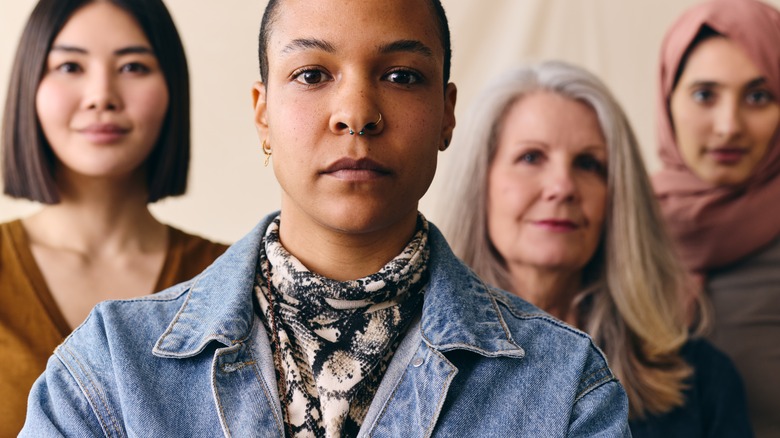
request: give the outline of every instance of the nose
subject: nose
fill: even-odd
[[[85,109],[96,111],[116,111],[121,109],[122,105],[116,77],[110,70],[106,69],[104,70],[93,70],[87,78],[83,104]]]
[[[385,119],[378,107],[375,88],[370,80],[351,77],[345,74],[338,85],[337,96],[334,100],[335,108],[332,112],[329,123],[331,132],[341,135],[350,135],[358,137],[362,136],[377,135],[384,131]]]
[[[732,99],[723,99],[716,109],[715,113],[714,128],[715,133],[718,137],[727,139],[732,138],[740,134],[743,130],[742,109],[737,98]]]
[[[547,167],[544,182],[543,198],[548,201],[557,202],[568,203],[576,201],[579,197],[579,191],[578,186],[572,171],[572,167],[563,163],[552,163]]]

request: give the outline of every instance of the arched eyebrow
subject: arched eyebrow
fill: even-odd
[[[300,38],[292,41],[283,48],[282,53],[288,53],[295,50],[316,49],[331,53],[335,53],[336,49],[331,43],[323,40],[311,38]]]
[[[417,53],[427,57],[433,58],[433,51],[427,46],[421,42],[416,40],[400,40],[379,46],[379,53],[384,54],[403,52]],[[335,53],[336,49],[334,45],[326,41],[313,38],[300,38],[292,41],[283,48],[282,53],[287,53],[297,50],[313,49],[320,50],[330,53]]]
[[[767,85],[767,81],[765,77],[759,77],[750,81],[746,84],[745,88],[752,88]]]
[[[691,89],[703,87],[711,88],[715,88],[721,86],[722,84],[716,81],[706,80],[698,80],[700,81],[695,81],[689,84],[687,88]],[[768,83],[765,77],[758,77],[751,80],[745,84],[744,88],[748,89],[756,87],[764,86]]]
[[[391,43],[380,46],[379,51],[380,53],[385,54],[399,52],[408,52],[420,54],[426,57],[433,58],[433,51],[427,46],[421,42],[416,40],[399,40]]]
[[[121,48],[114,51],[114,55],[121,56],[131,54],[142,54],[155,55],[151,48],[144,46],[129,46],[127,47]],[[56,45],[51,48],[50,52],[62,52],[84,54],[89,54],[88,50],[82,47],[66,45]]]

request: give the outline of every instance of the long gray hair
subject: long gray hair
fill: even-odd
[[[633,418],[665,412],[683,403],[683,381],[692,371],[679,355],[679,350],[687,339],[688,328],[682,304],[682,292],[687,285],[686,276],[667,236],[642,159],[636,138],[622,109],[603,83],[592,74],[578,67],[561,62],[547,62],[512,71],[494,82],[481,96],[466,118],[467,126],[457,131],[451,151],[456,157],[446,176],[448,195],[441,208],[443,229],[454,251],[487,282],[511,291],[513,284],[505,262],[490,240],[487,227],[488,173],[497,149],[499,136],[507,111],[522,97],[535,92],[550,92],[587,104],[596,114],[607,145],[607,177],[608,199],[605,227],[600,247],[584,269],[582,290],[574,302],[579,322],[605,352],[612,368],[622,382],[628,394]]]

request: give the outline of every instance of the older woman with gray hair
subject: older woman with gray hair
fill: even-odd
[[[485,280],[518,295],[560,319],[589,333],[608,356],[610,366],[623,384],[629,397],[631,426],[634,436],[750,436],[742,385],[729,359],[703,340],[690,338],[688,319],[681,297],[689,282],[667,236],[639,150],[638,144],[625,114],[602,82],[585,70],[560,62],[548,62],[511,72],[489,86],[466,118],[467,124],[455,138],[453,148],[458,160],[448,173],[450,190],[446,205],[444,230],[455,252]]]

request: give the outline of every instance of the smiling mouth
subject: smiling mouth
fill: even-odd
[[[339,179],[349,181],[366,181],[375,179],[390,175],[391,171],[378,163],[367,158],[363,158],[357,160],[349,158],[342,158],[329,166],[319,174],[327,175]]]
[[[86,137],[91,142],[97,144],[110,144],[115,143],[123,138],[129,131],[129,129],[123,128],[117,125],[111,124],[94,124],[78,131],[80,133]]]
[[[544,220],[534,221],[533,223],[537,226],[550,231],[555,232],[567,232],[574,231],[580,228],[578,224],[574,222],[569,220],[559,219],[546,219]]]

